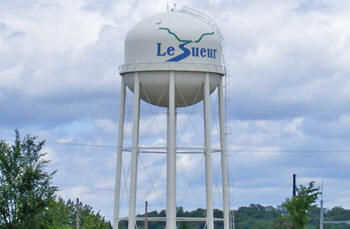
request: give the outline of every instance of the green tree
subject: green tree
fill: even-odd
[[[72,228],[71,225],[73,225],[72,218],[73,210],[70,205],[69,207],[66,203],[60,196],[57,200],[53,199],[54,200],[50,201],[49,205],[46,210],[37,215],[35,221],[37,222],[34,228],[32,229],[48,229],[46,228],[55,229],[68,229]]]
[[[85,229],[107,229],[111,228],[111,224],[98,212],[95,213],[92,207],[88,205],[81,202],[79,202],[78,209],[79,207],[80,228]],[[67,204],[71,209],[73,208],[72,214],[71,218],[72,218],[73,225],[76,225],[76,216],[75,218],[76,213],[75,208],[75,203],[71,200],[67,200]]]
[[[289,218],[285,216],[281,216],[278,218],[274,219],[272,227],[272,229],[290,229],[292,228],[288,219]]]
[[[298,229],[305,229],[309,218],[308,216],[310,212],[310,209],[315,206],[314,204],[317,199],[319,194],[320,194],[319,189],[314,187],[314,183],[313,181],[308,184],[308,187],[301,185],[297,187],[296,192],[297,190],[297,195],[292,198],[287,198],[287,200],[281,206],[285,207],[289,215],[291,221],[294,226]]]
[[[62,229],[75,228],[76,224],[76,209],[75,202],[71,200],[65,201],[60,197],[59,197],[50,203],[47,209],[37,216],[36,220],[37,224],[33,229]],[[95,213],[91,206],[79,202],[78,209],[79,209],[80,229],[110,229],[111,225],[99,212]]]
[[[45,153],[40,153],[45,141],[37,141],[36,137],[29,136],[21,137],[18,130],[15,130],[16,137],[13,145],[10,145],[4,141],[0,140],[0,228],[30,228],[35,224],[34,220],[35,216],[46,208],[52,199],[57,188],[51,185],[52,178],[55,172],[49,173],[45,171],[48,161],[44,159]]]

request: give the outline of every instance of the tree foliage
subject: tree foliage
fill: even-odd
[[[248,206],[239,207],[234,213],[235,229],[291,229],[293,228],[290,220],[287,214],[286,209],[281,206],[277,207],[267,206],[263,206],[259,204],[251,204]],[[350,210],[347,210],[340,207],[336,207],[325,212],[325,220],[350,220]],[[309,210],[311,220],[309,220],[306,226],[307,229],[312,229],[319,228],[320,210],[318,207],[312,207],[310,211]],[[177,207],[177,216],[182,217],[204,217],[205,209],[201,209],[201,208],[190,211],[186,211],[181,207]],[[177,222],[178,229],[205,229],[205,222]],[[166,226],[164,222],[154,222],[148,221],[148,229],[162,229]],[[323,227],[326,229],[347,229],[350,227],[345,224],[328,224]],[[152,211],[148,212],[148,217],[156,217],[165,216],[165,210],[160,211]],[[214,212],[215,218],[222,218],[222,210],[215,209]],[[127,221],[122,221],[118,224],[120,229],[127,229]],[[219,221],[215,221],[215,229],[223,229],[223,224]],[[140,229],[144,228],[144,223],[139,221],[138,220],[137,225]],[[138,216],[144,216],[143,214]]]
[[[44,144],[44,141],[37,141],[36,138],[28,135],[22,138],[16,129],[16,137],[13,145],[10,145],[4,141],[0,141],[0,227],[13,228],[31,228],[35,224],[34,220],[35,216],[46,208],[52,199],[57,188],[51,185],[52,178],[55,172],[49,173],[44,170],[48,163],[44,158],[45,154],[40,152]]]
[[[239,207],[234,213],[235,229],[293,229],[292,224],[287,214],[286,209],[281,206],[277,207],[268,206],[264,206],[257,204],[251,204],[248,206]],[[336,207],[325,212],[325,220],[333,220],[350,219],[350,211],[339,207]],[[177,207],[177,217],[204,217],[205,209],[201,209],[201,208],[190,211],[186,211],[181,207]],[[312,207],[310,211],[310,216],[311,220],[307,223],[306,228],[309,229],[314,229],[319,227],[319,217],[320,209],[317,207]],[[177,225],[179,229],[205,229],[205,222],[178,222]],[[165,222],[154,222],[148,221],[148,229],[160,229],[165,227]],[[336,224],[334,225],[325,225],[324,229],[344,229],[348,228],[348,225]],[[148,217],[156,217],[165,216],[165,210],[160,211],[154,211],[148,212]],[[221,210],[215,209],[214,212],[215,218],[222,218],[223,214]],[[118,224],[120,229],[127,229],[127,221],[122,221]],[[215,221],[215,229],[223,229],[223,224],[219,221]],[[145,227],[143,222],[137,222],[137,226],[141,229]],[[138,216],[144,216],[143,214]]]
[[[61,198],[56,198],[55,195],[57,188],[51,184],[52,178],[56,171],[50,173],[46,171],[49,161],[44,159],[45,154],[41,151],[45,141],[38,141],[36,137],[28,135],[22,138],[17,129],[14,143],[11,145],[4,141],[0,141],[0,228],[13,229],[63,229],[74,228],[76,224],[76,209],[74,201],[71,200],[65,201]],[[99,212],[95,213],[91,206],[80,203],[78,206],[79,210],[80,228],[85,229],[110,229],[111,225]]]
[[[71,200],[65,201],[60,197],[55,200],[51,201],[49,207],[39,215],[38,215],[36,220],[38,223],[34,229],[42,229],[46,228],[59,229],[74,228],[76,225],[76,209],[75,202]],[[81,229],[94,229],[96,228],[101,229],[107,229],[111,228],[110,222],[105,219],[99,212],[95,213],[91,206],[79,202],[78,208],[79,220],[79,224]]]
[[[297,229],[305,229],[307,224],[309,220],[309,216],[311,208],[315,206],[314,204],[317,199],[319,194],[320,194],[319,189],[314,187],[314,183],[313,181],[308,184],[308,187],[301,185],[297,187],[296,192],[297,190],[297,195],[292,198],[288,198],[281,206],[285,207],[288,213],[292,223]]]

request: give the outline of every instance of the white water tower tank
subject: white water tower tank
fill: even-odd
[[[191,105],[200,101],[203,99],[203,91],[204,73],[209,73],[210,79],[210,93],[214,91],[219,83],[219,79],[226,73],[222,61],[222,55],[221,36],[220,32],[214,24],[204,18],[186,13],[186,11],[170,11],[152,16],[143,20],[134,26],[127,34],[125,41],[125,64],[120,67],[120,73],[123,77],[129,89],[133,91],[135,71],[139,77],[141,86],[140,95],[141,99],[147,102],[158,106],[167,107],[169,102],[168,95],[169,73],[174,71],[176,93],[175,94],[175,107],[182,107]]]
[[[137,216],[136,210],[137,202],[137,174],[138,154],[143,153],[166,153],[166,215],[165,219],[157,217],[151,220],[166,220],[166,229],[177,229],[176,223],[180,220],[176,215],[176,170],[177,154],[183,153],[190,154],[199,152],[205,154],[205,161],[206,217],[180,217],[182,221],[206,221],[206,229],[214,229],[214,221],[224,221],[224,229],[229,229],[229,192],[227,178],[227,156],[225,134],[225,115],[223,84],[224,69],[221,40],[222,36],[217,26],[207,17],[198,11],[184,7],[181,11],[172,11],[154,15],[141,21],[132,28],[128,33],[125,40],[125,64],[120,66],[121,82],[120,111],[118,132],[118,152],[116,170],[115,195],[115,205],[113,228],[118,229],[120,200],[122,164],[123,151],[131,151],[130,168],[128,229],[136,229],[136,221],[145,220]],[[152,104],[167,108],[167,145],[158,147],[139,145],[140,99]],[[203,116],[204,124],[203,128],[204,142],[203,147],[194,146],[188,147],[177,146],[176,115],[177,107],[183,107],[191,105],[203,100]],[[213,198],[212,165],[211,154],[219,151],[211,147],[210,100],[210,95],[217,87],[220,134],[221,170],[222,180],[223,218],[214,218]],[[133,91],[133,118],[131,142],[131,148],[123,149],[126,91],[126,87]]]

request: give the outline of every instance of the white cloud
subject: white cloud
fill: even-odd
[[[283,130],[287,132],[290,132],[297,135],[302,136],[302,131],[301,133],[300,127],[302,126],[303,122],[303,118],[297,118],[293,119],[290,123],[286,124],[286,125]]]
[[[23,63],[18,63],[18,65],[17,65],[12,68],[7,69],[1,72],[0,71],[1,83],[0,88],[1,90],[8,89],[21,89],[23,86],[23,84],[20,78],[21,75],[25,73],[25,68],[23,65]]]
[[[23,13],[23,14],[14,15],[9,12],[2,15],[2,21],[9,27],[17,31],[20,31],[26,34],[30,40],[30,44],[37,46],[41,47],[40,51],[61,55],[70,50],[81,48],[93,42],[97,41],[98,37],[98,33],[102,24],[107,22],[101,15],[80,10],[81,5],[81,1],[62,1],[51,4],[39,4],[24,13],[22,9],[18,9],[18,13]],[[45,16],[45,20],[41,20],[43,16]]]
[[[166,146],[166,140],[164,138],[160,138],[156,140],[152,145],[153,146],[159,147],[162,146]]]
[[[110,189],[112,191],[114,190],[115,180],[112,178],[107,178],[109,179],[105,179],[101,181],[99,181],[92,186],[96,189]]]
[[[93,121],[95,122],[95,123],[97,127],[101,129],[104,132],[116,132],[117,130],[117,126],[115,122],[109,119],[98,119]]]
[[[193,171],[194,168],[196,163],[197,165],[198,161],[193,160],[193,156],[192,155],[188,155],[184,154],[186,155],[179,155],[177,159],[177,169],[182,173],[187,173],[189,171]]]
[[[213,6],[215,6],[221,3],[223,1],[221,0],[209,0],[209,3]]]
[[[49,162],[54,164],[58,162],[59,162],[59,158],[54,150],[53,150],[50,148],[46,147],[41,150],[46,153],[48,154],[45,155],[45,159],[51,161]]]
[[[61,191],[61,195],[66,199],[75,199],[77,197],[81,197],[85,196],[87,192],[89,189],[87,187],[81,186],[75,186],[65,189],[67,190]]]

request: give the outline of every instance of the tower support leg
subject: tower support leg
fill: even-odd
[[[205,149],[205,166],[206,172],[205,170],[206,182],[206,195],[207,215],[207,219],[206,221],[207,229],[212,229],[214,228],[213,217],[213,201],[212,178],[212,173],[211,142],[211,138],[210,115],[210,100],[209,77],[209,73],[205,73],[204,84],[204,121]]]
[[[227,165],[228,160],[227,155],[226,139],[225,132],[225,109],[222,80],[223,77],[221,77],[218,88],[218,92],[219,114],[220,129],[221,161],[221,167],[222,179],[223,201],[223,205],[224,225],[224,229],[229,229],[229,196],[228,183],[227,172],[228,174]],[[232,224],[234,223],[233,221]]]
[[[175,96],[175,85],[174,72],[170,72],[169,83],[169,97],[168,116],[167,139],[167,147],[168,145],[167,154],[167,199],[166,220],[166,229],[176,229],[176,119]]]
[[[124,129],[125,107],[125,106],[126,85],[123,76],[121,79],[120,106],[119,114],[118,135],[118,140],[116,166],[115,190],[114,199],[114,208],[113,225],[113,229],[118,229],[120,204],[120,195],[121,179],[122,167],[123,141]]]
[[[138,155],[139,133],[140,101],[140,82],[139,77],[136,71],[134,78],[134,87],[133,110],[133,118],[132,141],[132,153],[131,157],[130,176],[130,187],[129,206],[129,210],[128,229],[135,229],[136,221],[136,200],[137,178],[137,169]]]

